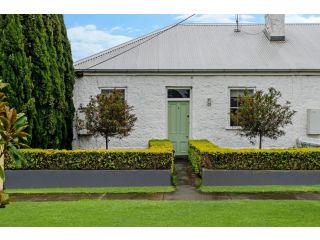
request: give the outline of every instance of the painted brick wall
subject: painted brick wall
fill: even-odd
[[[283,101],[287,100],[291,101],[293,108],[297,112],[293,120],[294,124],[286,128],[287,134],[276,141],[266,139],[262,146],[267,147],[293,147],[297,138],[302,136],[306,136],[306,109],[311,108],[316,108],[320,109],[320,78],[317,76],[85,76],[76,80],[74,91],[74,104],[77,109],[81,102],[84,105],[88,103],[90,95],[95,95],[99,93],[101,88],[114,87],[127,87],[127,100],[129,104],[134,106],[134,111],[138,119],[135,126],[135,129],[130,136],[121,140],[117,139],[111,139],[110,148],[143,148],[147,147],[148,140],[152,138],[167,138],[167,110],[166,87],[192,87],[192,94],[190,108],[190,138],[199,139],[203,138],[211,140],[223,147],[253,147],[247,140],[236,135],[236,131],[228,129],[229,121],[229,87],[254,87],[258,89],[266,90],[272,86],[281,91],[283,96]],[[73,142],[73,148],[104,148],[105,144],[104,139],[84,136],[78,137],[75,131],[75,138]],[[207,98],[212,98],[212,103],[211,107],[207,106]],[[313,137],[320,138],[319,135]]]

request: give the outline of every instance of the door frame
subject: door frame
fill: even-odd
[[[193,94],[192,87],[188,86],[167,86],[165,89],[166,98],[165,109],[166,116],[165,121],[166,128],[165,126],[166,131],[165,135],[168,140],[169,136],[169,132],[168,134],[169,128],[169,124],[168,120],[169,114],[169,106],[168,102],[173,101],[185,101],[189,102],[189,136],[188,140],[191,139],[192,139],[192,117],[193,119],[192,112],[193,112],[192,109],[193,109],[192,104],[193,101],[192,100]],[[190,91],[190,97],[188,98],[168,98],[168,89],[189,89]]]

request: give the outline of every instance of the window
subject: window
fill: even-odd
[[[86,109],[85,108],[81,103],[80,105],[76,112],[76,127],[77,133],[79,136],[82,135],[91,135],[91,134],[86,128],[86,122],[87,124],[85,113],[82,111]]]
[[[111,94],[112,92],[112,91],[116,90],[117,91],[121,94],[123,100],[127,99],[126,98],[125,93],[125,89],[123,88],[107,88],[105,89],[101,89],[101,93]]]
[[[190,98],[190,89],[168,89],[168,98]]]
[[[254,90],[253,89],[230,89],[230,122],[230,126],[234,127],[239,126],[238,121],[234,119],[231,118],[231,115],[237,111],[240,105],[239,101],[239,97],[243,95],[245,91],[246,90],[251,94],[253,94]]]

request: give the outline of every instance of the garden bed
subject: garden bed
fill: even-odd
[[[27,162],[21,169],[14,169],[14,163],[10,161],[6,161],[6,182],[5,186],[8,188],[21,188],[78,187],[107,187],[130,186],[167,186],[171,185],[171,174],[173,170],[174,151],[171,142],[167,140],[151,140],[149,143],[149,148],[144,150],[53,150],[31,149],[22,150]]]
[[[206,140],[190,140],[189,145],[189,157],[195,173],[202,176],[202,184],[206,186],[212,186],[261,185],[313,185],[320,184],[320,149],[316,148],[280,149],[269,149],[265,150],[251,149],[234,149],[220,148]]]

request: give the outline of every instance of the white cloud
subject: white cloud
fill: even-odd
[[[131,33],[141,32],[141,30],[136,28],[130,27],[114,26],[116,27],[111,28],[109,32],[111,33],[112,32],[116,32],[116,31],[120,32]]]
[[[119,35],[111,33],[117,31],[116,27],[108,31],[106,30],[99,29],[94,25],[86,25],[82,26],[72,27],[68,29],[68,36],[70,40],[71,44],[72,52],[74,60],[78,60],[109,48],[130,40],[133,38],[125,35]]]
[[[187,22],[198,23],[235,23],[235,14],[198,14],[187,20]],[[250,23],[254,22],[255,17],[252,15],[246,14],[242,14],[238,16],[240,17],[240,23]],[[178,20],[182,20],[186,18],[191,15],[184,14],[183,15],[179,15],[174,19]]]
[[[157,24],[153,26],[153,30],[157,30],[161,28],[160,25]]]
[[[111,27],[110,32],[118,31],[124,29],[120,26],[116,26],[112,28]]]
[[[286,20],[285,18],[286,23],[320,23],[320,16],[318,15],[307,15],[297,14],[294,14],[290,15],[286,15]]]

